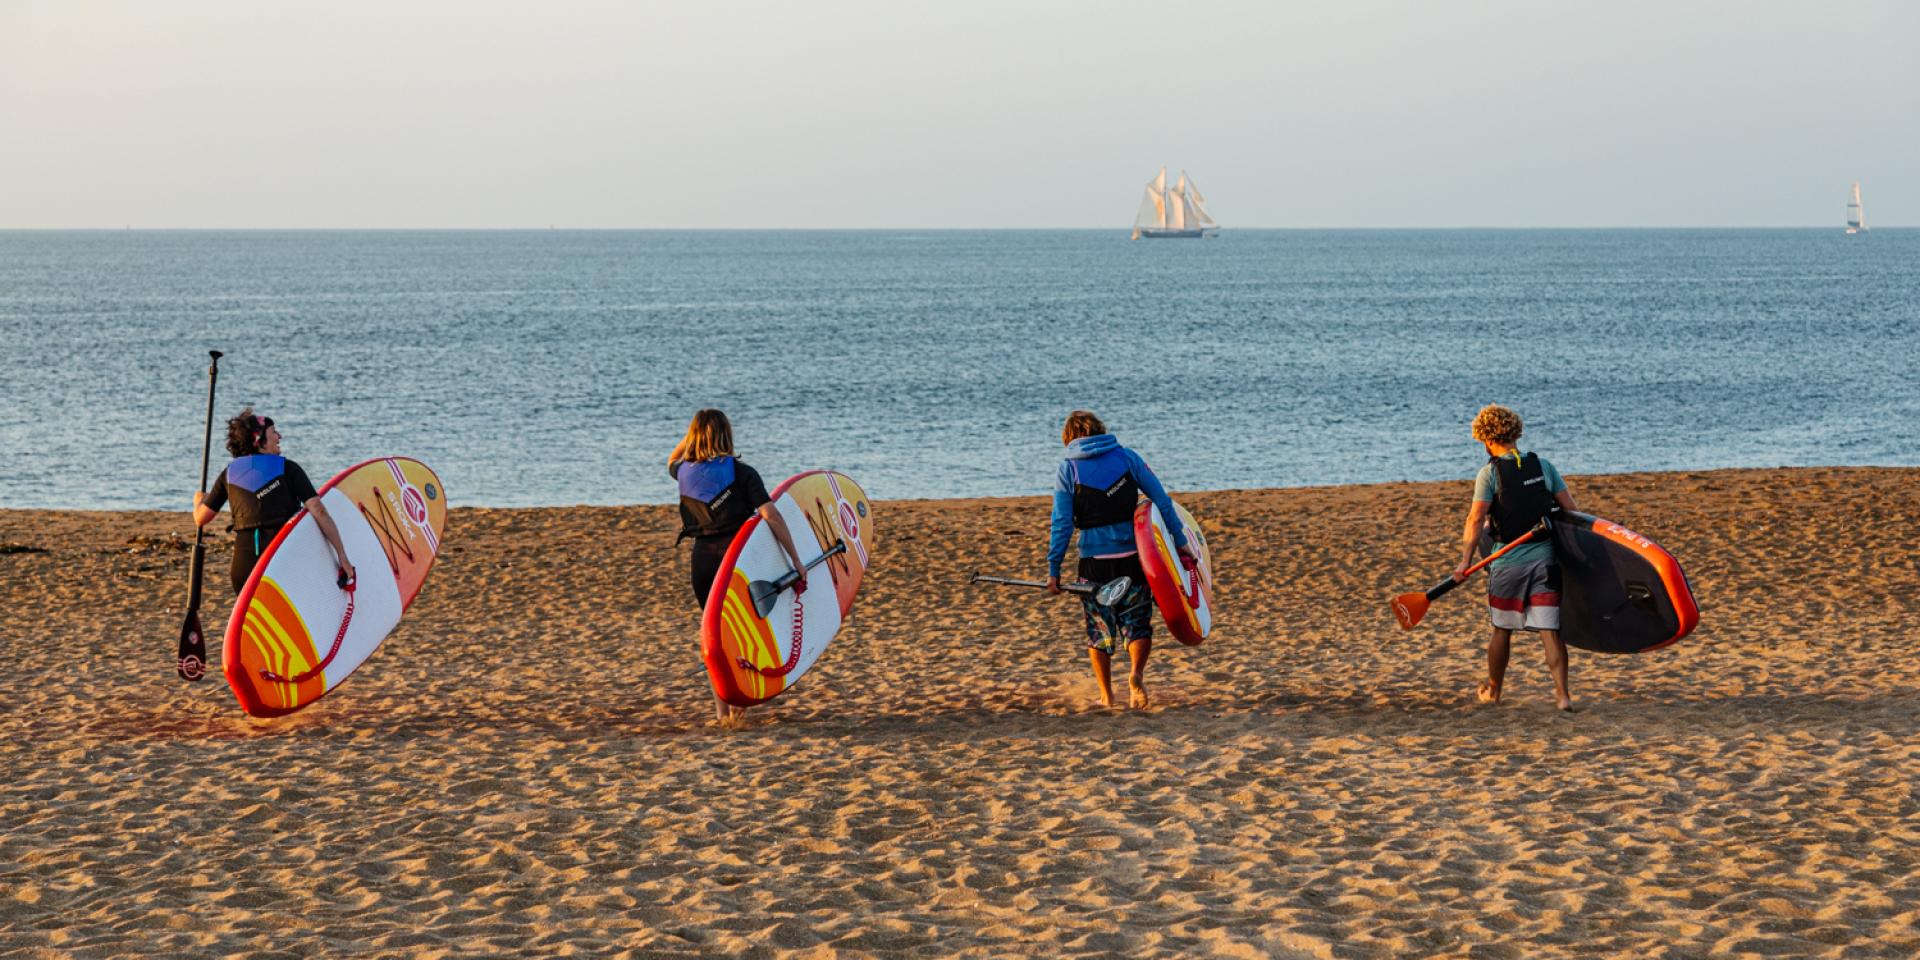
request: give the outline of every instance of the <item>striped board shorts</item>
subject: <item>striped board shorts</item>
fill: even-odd
[[[1560,625],[1560,570],[1552,559],[1541,559],[1525,563],[1491,567],[1489,571],[1488,600],[1491,622],[1495,628],[1510,630],[1558,630]]]

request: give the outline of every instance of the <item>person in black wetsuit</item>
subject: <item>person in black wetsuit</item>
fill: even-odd
[[[334,524],[306,473],[297,463],[281,456],[281,435],[271,418],[260,417],[249,407],[227,422],[227,449],[235,459],[223,469],[208,492],[194,494],[194,520],[201,527],[212,521],[223,505],[232,505],[232,528],[236,535],[230,578],[236,594],[243,589],[261,555],[287,522],[303,509],[311,513],[322,534],[334,552],[343,584],[352,582],[355,574]]]
[[[691,583],[696,600],[704,611],[725,554],[737,533],[750,517],[759,514],[800,576],[793,588],[797,596],[807,588],[806,574],[785,521],[773,505],[759,473],[735,457],[730,422],[723,412],[710,408],[697,411],[685,435],[669,457],[668,472],[678,483],[682,528],[676,540],[692,537]],[[736,723],[744,711],[715,696],[718,721],[725,725]]]

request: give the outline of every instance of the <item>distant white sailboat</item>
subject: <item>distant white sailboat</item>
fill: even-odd
[[[1868,230],[1865,223],[1859,183],[1855,181],[1852,186],[1851,196],[1847,209],[1846,228],[1845,233],[1851,235]]]
[[[1201,238],[1218,235],[1219,225],[1205,209],[1205,199],[1183,170],[1177,184],[1170,190],[1166,187],[1164,166],[1154,180],[1149,182],[1132,233],[1132,239]]]

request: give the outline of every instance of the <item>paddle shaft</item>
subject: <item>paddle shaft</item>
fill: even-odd
[[[210,465],[211,433],[214,416],[218,369],[218,361],[224,354],[219,351],[210,351],[210,361],[208,369],[209,381],[204,426],[202,467],[199,479],[198,490],[203,495],[207,490]],[[196,523],[196,537],[190,574],[190,589],[188,605],[190,610],[197,611],[202,597],[202,574],[204,563],[204,526]]]
[[[1546,530],[1546,525],[1543,521],[1497,551],[1468,568],[1458,580],[1450,575],[1425,592],[1425,596],[1429,602],[1436,600],[1494,561],[1522,544],[1530,541]]]
[[[983,575],[976,573],[971,578],[970,582],[1045,589],[1048,584],[1043,581],[1026,580]],[[1059,585],[1062,591],[1079,594],[1094,594],[1099,589],[1098,585],[1081,582],[1070,582]]]
[[[809,570],[828,559],[846,552],[847,547],[844,541],[836,541],[835,546],[823,552],[812,560],[805,563],[802,569]],[[800,571],[791,571],[772,581],[777,590],[783,590],[793,585],[799,579]]]
[[[196,681],[203,677],[206,659],[204,637],[198,614],[203,592],[203,575],[205,556],[204,527],[195,516],[195,541],[190,555],[189,574],[189,593],[176,656],[177,673],[183,680]],[[210,350],[207,399],[203,437],[203,456],[198,489],[203,495],[207,488],[219,360],[223,355],[222,351]]]

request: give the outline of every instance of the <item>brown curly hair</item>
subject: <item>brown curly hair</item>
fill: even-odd
[[[1062,444],[1069,444],[1077,439],[1107,433],[1107,428],[1097,415],[1088,410],[1074,410],[1068,416],[1063,426],[1062,435]]]
[[[1478,412],[1472,423],[1472,436],[1481,442],[1503,446],[1513,446],[1521,437],[1523,430],[1523,421],[1512,409],[1496,404],[1489,404]]]
[[[236,458],[257,454],[265,438],[266,429],[275,425],[271,418],[257,416],[251,406],[247,406],[237,415],[227,421],[226,447],[230,455]]]

